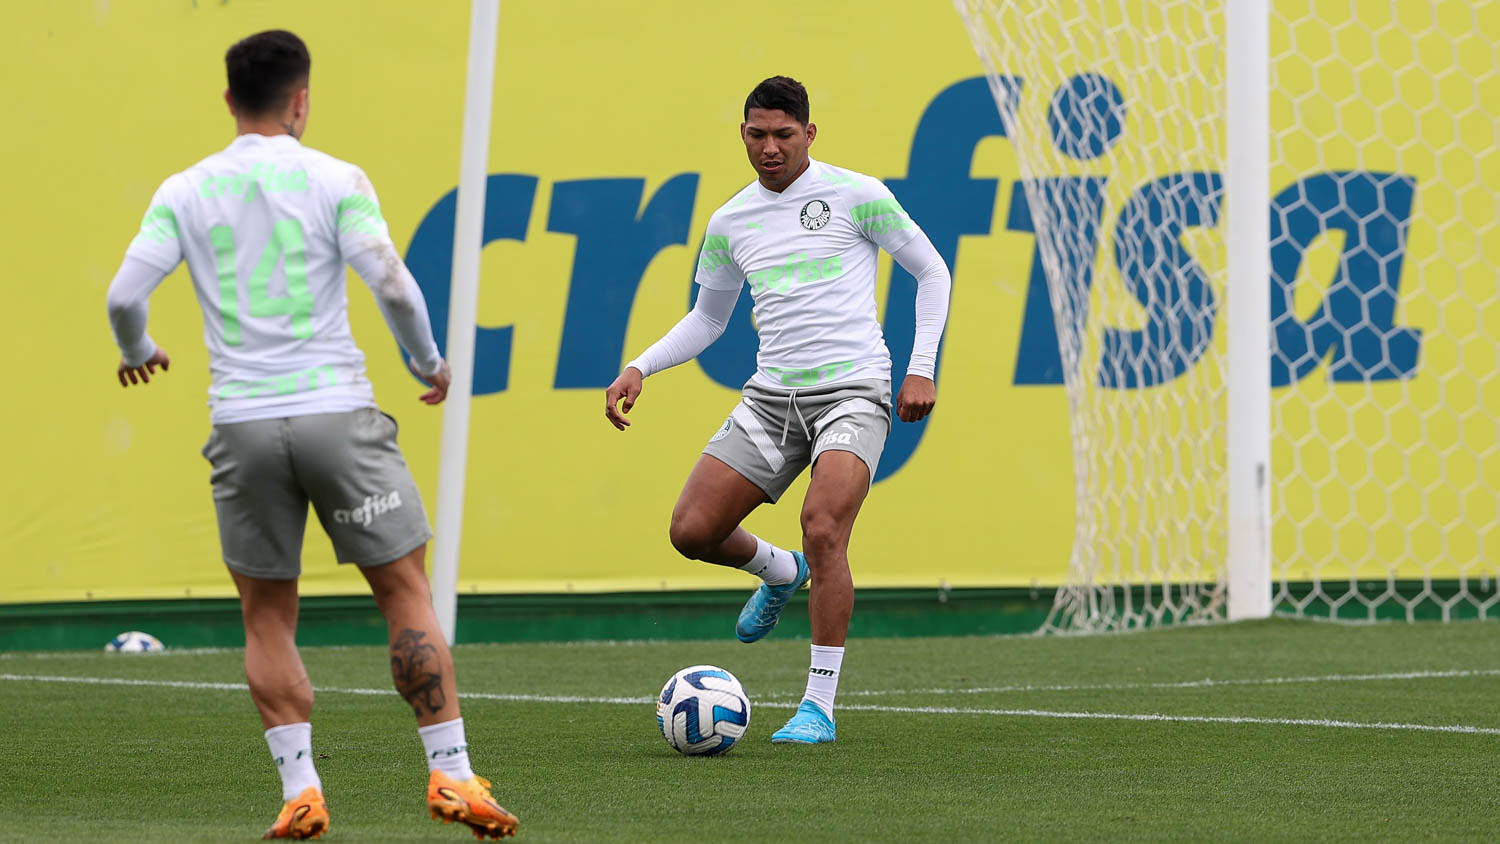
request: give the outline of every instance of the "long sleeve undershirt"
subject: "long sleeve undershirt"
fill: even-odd
[[[935,380],[936,355],[946,321],[951,291],[951,276],[945,263],[924,233],[918,232],[917,236],[896,251],[891,257],[916,280],[914,345],[907,373]],[[739,296],[739,290],[721,290],[700,286],[695,307],[660,339],[627,365],[638,369],[644,377],[691,360],[708,348],[725,330]]]
[[[662,337],[626,366],[638,369],[644,377],[693,359],[721,336],[727,326],[739,296],[739,289],[723,290],[700,286],[695,306]]]
[[[107,297],[107,307],[114,336],[126,366],[140,367],[155,354],[157,346],[146,331],[150,295],[165,277],[163,273],[143,261],[126,257],[109,287]]]
[[[950,272],[945,262],[925,234],[919,231],[916,237],[896,251],[893,256],[897,263],[913,277],[916,282],[914,343],[907,374],[920,376],[935,381],[936,357],[948,314],[952,285]]]
[[[442,359],[435,341],[425,300],[414,278],[392,246],[382,244],[378,247],[349,257],[348,263],[371,290],[392,333],[411,357],[417,372],[431,376],[441,368]]]

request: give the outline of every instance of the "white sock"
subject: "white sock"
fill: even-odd
[[[311,725],[307,721],[273,727],[265,731],[265,737],[283,783],[283,801],[293,800],[309,787],[321,788],[321,782],[315,768],[311,750]]]
[[[832,720],[834,704],[845,648],[813,645],[811,647],[811,660],[806,691],[803,700],[813,702]]]
[[[474,777],[470,764],[462,717],[453,720],[418,728],[425,749],[429,770],[441,770],[456,780],[462,781]]]
[[[791,583],[796,579],[798,568],[796,561],[790,551],[777,548],[756,536],[757,551],[750,561],[739,568],[761,578],[769,585],[783,585]]]

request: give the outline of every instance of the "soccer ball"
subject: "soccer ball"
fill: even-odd
[[[105,651],[110,652],[134,653],[157,652],[164,650],[164,645],[160,640],[150,634],[139,631],[127,631],[116,636],[105,645]]]
[[[672,676],[663,687],[657,703],[658,724],[664,737],[670,745],[684,755],[699,756],[719,755],[729,751],[745,733],[750,720],[750,702],[741,684],[730,672],[712,665],[697,665],[682,669]]]

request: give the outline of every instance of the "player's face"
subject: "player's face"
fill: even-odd
[[[816,135],[816,125],[811,123],[803,125],[785,111],[752,108],[741,128],[742,139],[745,144],[748,157],[762,184],[770,190],[781,191],[799,176],[808,166],[808,150]]]

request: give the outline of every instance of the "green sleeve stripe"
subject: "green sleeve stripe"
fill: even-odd
[[[149,209],[143,218],[138,237],[157,243],[162,243],[179,237],[178,225],[174,214],[170,207],[163,205],[157,205]]]
[[[854,207],[851,213],[856,222],[862,222],[873,217],[885,215],[900,215],[905,216],[906,212],[894,198],[873,201]]]
[[[727,236],[717,235],[707,235],[705,239],[699,263],[700,269],[710,272],[727,265],[731,262],[730,249],[730,243]]]
[[[855,207],[851,213],[854,220],[867,235],[882,234],[915,226],[905,211],[894,198],[873,201]]]
[[[370,198],[362,195],[352,195],[340,201],[337,209],[339,230],[347,232],[354,231],[375,235],[380,234],[380,225],[384,223],[378,204]]]

